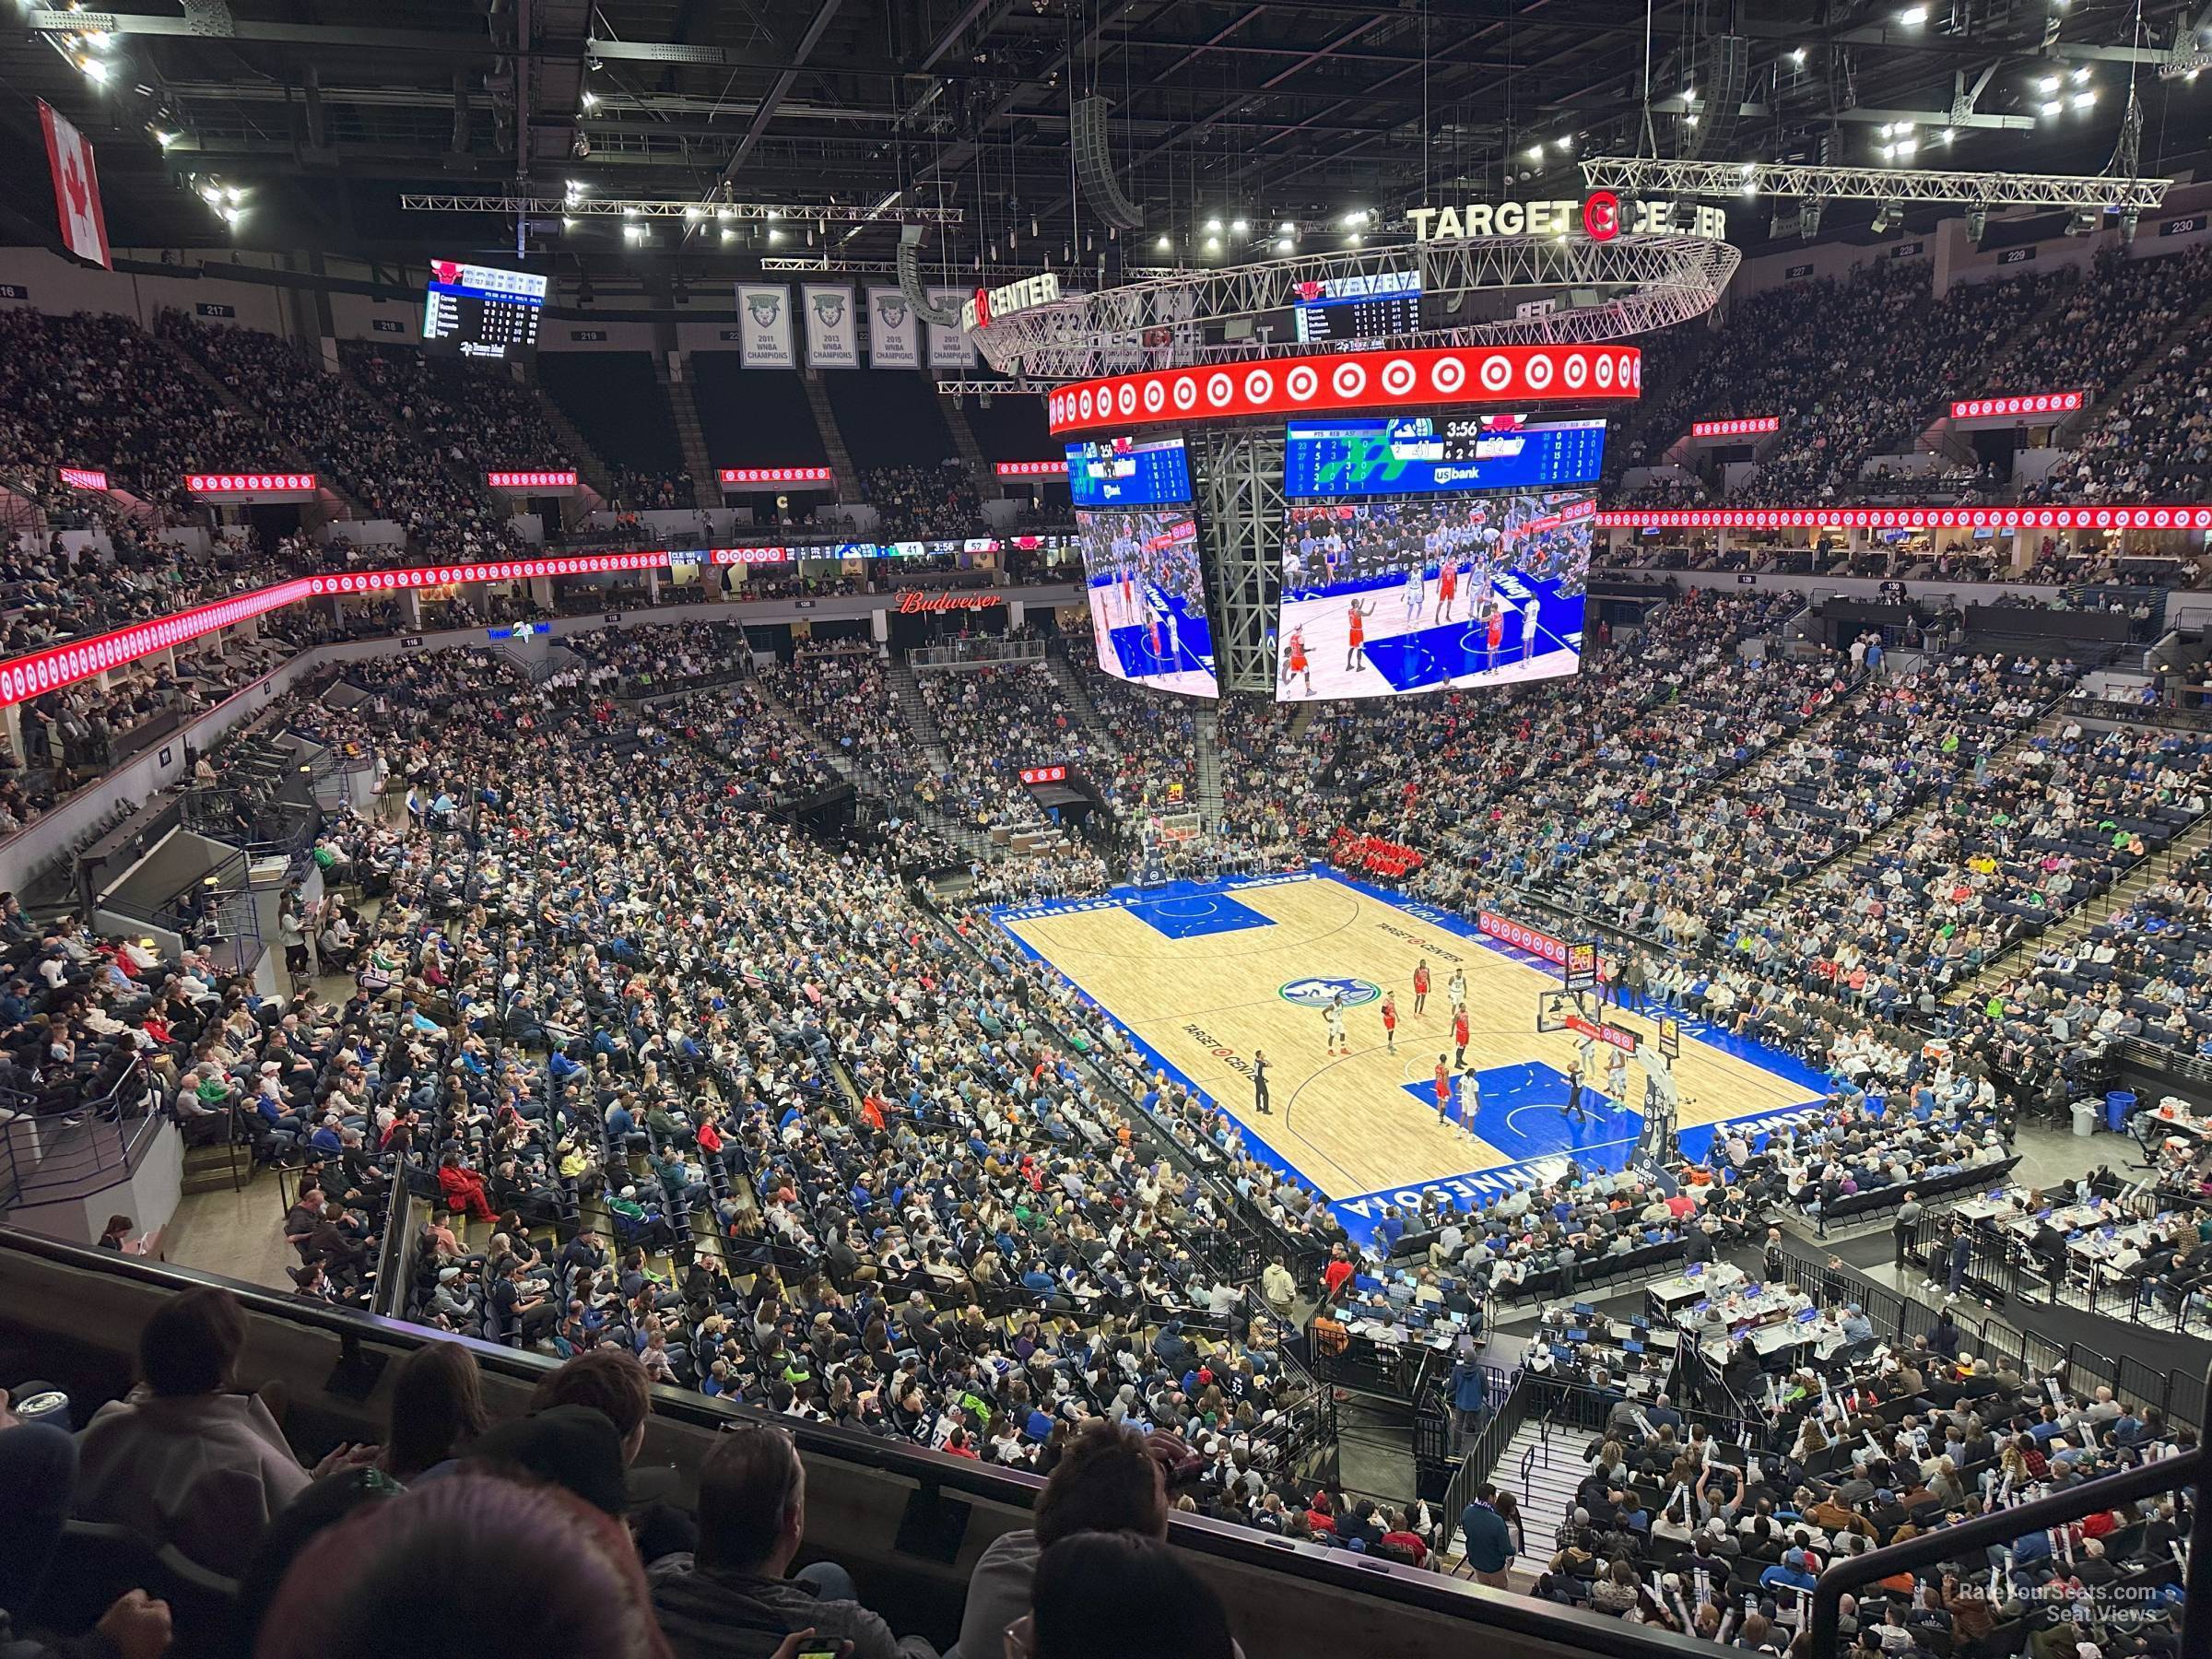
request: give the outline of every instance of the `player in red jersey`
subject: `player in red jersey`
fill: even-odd
[[[1394,1034],[1398,1022],[1398,1014],[1393,995],[1386,992],[1381,1008],[1381,1018],[1385,1030],[1386,1051],[1394,1054]]]
[[[1146,620],[1149,651],[1156,664],[1163,659],[1163,645],[1158,615],[1147,612]]]
[[[1364,654],[1365,618],[1373,610],[1371,602],[1365,605],[1355,599],[1347,608],[1347,648],[1345,666],[1347,671],[1364,670],[1368,665]]]
[[[1448,1112],[1452,1092],[1449,1070],[1444,1054],[1439,1053],[1433,1078],[1433,1087],[1436,1108],[1440,1120],[1448,1121]]]
[[[1430,989],[1430,978],[1428,965],[1424,958],[1418,965],[1413,977],[1413,987],[1415,995],[1414,1011],[1418,1017],[1425,1011],[1425,1002]]]
[[[1438,597],[1432,622],[1448,621],[1456,598],[1458,579],[1458,571],[1455,558],[1448,553],[1440,562]]]
[[[1301,629],[1293,630],[1287,646],[1287,681],[1303,677],[1306,695],[1313,695],[1310,664]]]
[[[1453,1038],[1457,1052],[1454,1063],[1464,1065],[1465,1050],[1470,1035],[1469,1017],[1465,1003],[1455,1006],[1453,1013]]]
[[[1493,606],[1488,614],[1487,625],[1487,654],[1486,670],[1494,670],[1498,665],[1503,633],[1503,608]]]

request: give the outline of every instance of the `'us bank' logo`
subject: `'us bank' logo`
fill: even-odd
[[[1286,982],[1277,989],[1281,998],[1304,1007],[1323,1008],[1340,997],[1345,1006],[1357,1006],[1378,999],[1382,994],[1381,988],[1372,982],[1355,978],[1329,978],[1307,977]]]

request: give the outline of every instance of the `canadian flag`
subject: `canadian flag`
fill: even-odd
[[[39,106],[64,242],[69,251],[87,262],[112,269],[92,148],[72,124],[41,100]]]

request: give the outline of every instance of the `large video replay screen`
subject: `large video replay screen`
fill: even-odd
[[[1218,697],[1212,635],[1205,599],[1187,457],[1181,438],[1137,440],[1124,437],[1066,445],[1069,479],[1099,665],[1103,672],[1130,681],[1187,695]]]
[[[1277,700],[1394,696],[1556,677],[1578,671],[1595,504],[1587,488],[1602,465],[1603,422],[1528,426],[1511,416],[1295,422],[1286,443],[1286,511],[1277,631]]]

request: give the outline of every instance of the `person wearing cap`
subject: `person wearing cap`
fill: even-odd
[[[1767,1589],[1783,1588],[1809,1591],[1817,1586],[1817,1574],[1811,1556],[1803,1547],[1792,1547],[1784,1551],[1781,1561],[1764,1570],[1759,1578],[1760,1584]]]

